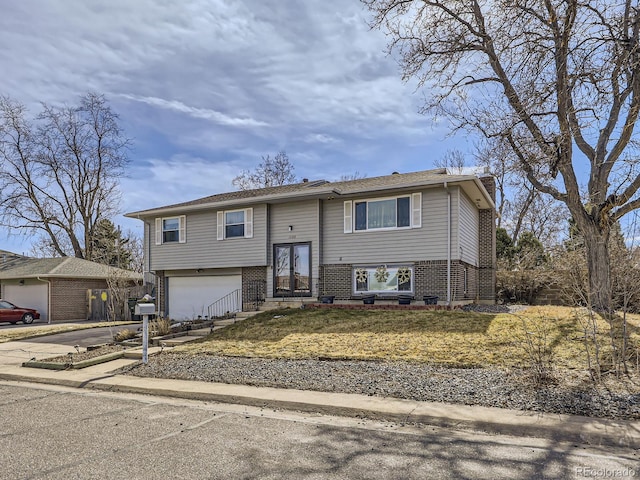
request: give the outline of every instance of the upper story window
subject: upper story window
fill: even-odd
[[[175,242],[179,242],[179,218],[175,218],[163,219],[162,232],[162,243]]]
[[[156,245],[167,243],[186,243],[186,216],[182,215],[181,216],[161,218],[156,218]]]
[[[220,240],[231,238],[252,238],[253,234],[253,209],[251,208],[237,210],[223,211],[217,212],[217,239]]]
[[[407,228],[419,228],[421,224],[421,192],[408,195],[376,199],[369,199],[344,202],[344,232],[375,230]]]
[[[410,197],[401,197],[381,200],[359,201],[354,202],[355,206],[355,230],[366,230],[386,228],[393,228],[410,227]]]
[[[238,237],[244,237],[245,229],[245,212],[242,210],[238,211],[230,212],[225,212],[225,238]]]

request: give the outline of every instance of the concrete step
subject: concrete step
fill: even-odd
[[[233,319],[225,319],[223,320],[217,320],[214,322],[214,326],[226,326],[231,325],[237,322],[239,320]]]
[[[142,347],[133,349],[125,350],[124,355],[124,359],[142,359]],[[147,352],[149,357],[150,356],[158,354],[163,350],[159,347],[149,346]]]
[[[211,327],[206,327],[208,328],[203,328],[195,330],[190,330],[187,332],[187,336],[197,336],[199,337],[206,336],[210,333],[211,329]]]
[[[161,341],[161,344],[167,347],[177,346],[186,343],[205,337],[205,335],[198,335],[200,336],[192,335],[184,335],[186,336],[171,338],[173,339],[168,339]]]
[[[319,300],[314,297],[304,297],[302,298],[298,297],[296,298],[267,298],[264,303],[260,307],[260,311],[267,311],[275,309],[292,308],[299,308],[303,305],[316,302]]]

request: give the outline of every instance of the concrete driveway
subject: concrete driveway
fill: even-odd
[[[0,343],[0,364],[9,365],[19,365],[26,361],[35,358],[39,360],[76,351],[74,346],[85,348],[91,345],[109,343],[113,341],[113,335],[124,328],[138,329],[142,324],[132,324],[119,326],[95,328],[55,334],[23,340]]]
[[[93,328],[49,335],[43,337],[33,338],[24,341],[31,343],[50,343],[74,347],[76,345],[85,348],[91,345],[109,343],[113,341],[113,336],[118,332],[125,329],[136,330],[142,326],[141,322],[140,324],[121,325],[120,326]],[[22,343],[23,341],[18,341],[14,343]]]

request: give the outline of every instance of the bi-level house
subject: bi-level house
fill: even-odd
[[[254,309],[256,299],[293,299],[311,301],[322,295],[334,296],[336,302],[350,302],[374,293],[379,300],[410,296],[418,303],[426,296],[438,296],[438,303],[452,305],[473,302],[495,302],[495,190],[493,177],[469,175],[450,175],[441,169],[336,182],[304,180],[295,184],[219,194],[182,203],[126,214],[144,222],[145,261],[147,270],[155,273],[157,302],[160,313],[178,319],[214,314],[210,307],[219,304],[228,310]]]

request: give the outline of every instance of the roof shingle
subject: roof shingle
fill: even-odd
[[[129,213],[125,216],[132,217],[137,217],[154,214],[166,210],[177,210],[190,207],[212,205],[228,202],[253,199],[257,201],[289,196],[294,197],[319,195],[324,194],[347,195],[383,189],[403,188],[404,187],[470,180],[476,176],[470,175],[448,175],[445,168],[406,173],[394,173],[389,175],[345,181],[329,182],[324,180],[308,181],[285,185],[248,190],[242,190],[217,194],[180,203]]]
[[[73,278],[108,278],[115,275],[135,280],[142,279],[142,275],[136,272],[121,269],[73,257],[61,257],[57,258],[27,258],[12,267],[0,270],[0,280],[31,278],[41,277],[44,278],[54,277]]]

